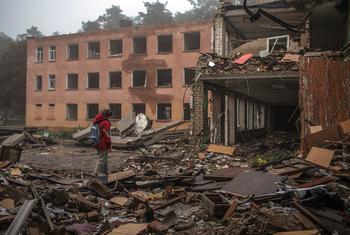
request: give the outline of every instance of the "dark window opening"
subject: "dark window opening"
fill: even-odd
[[[76,104],[67,104],[66,107],[66,119],[71,120],[77,120],[78,118],[78,105]]]
[[[68,45],[68,59],[73,60],[78,59],[79,57],[79,45],[77,44],[72,44]]]
[[[68,74],[67,77],[67,89],[78,89],[78,74]]]
[[[122,72],[120,71],[116,72],[110,72],[109,75],[109,88],[121,88],[122,86]]]
[[[99,73],[88,73],[88,81],[87,88],[90,89],[99,89]]]
[[[53,103],[49,103],[49,108],[54,108],[55,106],[55,104]]]
[[[110,40],[110,55],[118,55],[123,53],[123,42],[120,38],[120,40]]]
[[[87,104],[87,119],[91,119],[95,118],[95,117],[99,112],[99,104]]]
[[[112,110],[112,114],[111,119],[113,119],[120,120],[122,115],[121,110],[121,104],[119,103],[112,103],[114,104],[109,104],[110,109]]]
[[[42,104],[35,104],[36,109],[37,108],[41,108],[42,106]]]
[[[191,120],[190,107],[190,103],[184,103],[184,108],[183,106],[184,111],[183,109],[184,115],[184,120]]]
[[[161,70],[157,70],[157,86],[162,87],[168,87],[172,86],[172,69],[159,69]]]
[[[134,111],[136,116],[137,115],[140,113],[146,114],[146,107],[145,103],[134,103],[133,105],[132,103],[133,113]]]
[[[89,42],[88,45],[88,58],[91,59],[99,59],[100,57],[100,42]]]
[[[133,71],[133,87],[145,87],[146,85],[146,71]]]
[[[171,104],[169,103],[164,103],[160,104],[157,104],[157,120],[171,120]]]
[[[158,52],[161,53],[165,53],[172,52],[172,35],[160,35],[162,36],[158,36]]]
[[[190,32],[188,33],[184,33],[184,47],[185,51],[199,50],[200,48],[200,32]]]
[[[196,70],[193,68],[186,68],[184,69],[185,85],[191,85],[193,82],[194,77],[195,79]]]
[[[35,89],[39,91],[40,90],[42,90],[42,81],[43,83],[42,79],[43,80],[41,75],[37,76],[36,75],[35,88]]]
[[[136,54],[146,54],[147,52],[147,38],[145,37],[136,37],[138,38],[133,38],[133,53]]]

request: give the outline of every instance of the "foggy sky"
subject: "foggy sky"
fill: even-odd
[[[38,27],[40,31],[46,35],[50,35],[54,32],[57,31],[61,33],[76,33],[81,27],[81,21],[94,20],[105,12],[105,9],[110,7],[114,4],[120,6],[124,14],[130,16],[136,16],[139,11],[144,11],[143,0],[0,0],[0,32],[3,32],[13,38],[16,38],[17,34],[25,33],[25,30],[29,28],[33,25]],[[174,13],[178,11],[183,12],[191,7],[187,0],[160,0],[160,2],[168,2],[167,7],[169,9]]]

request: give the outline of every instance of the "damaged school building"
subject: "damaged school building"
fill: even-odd
[[[348,119],[350,115],[349,63],[345,61],[347,45],[349,38],[349,15],[346,1],[335,2],[329,1],[318,2],[317,7],[314,1],[275,1],[247,7],[233,5],[222,1],[214,19],[214,53],[203,53],[198,64],[200,77],[194,86],[193,93],[194,108],[193,115],[194,134],[203,134],[214,143],[219,143],[231,145],[249,138],[261,136],[274,132],[281,132],[298,133],[302,138],[309,134],[309,128],[315,126],[330,127]],[[261,13],[259,18],[256,13],[262,8],[273,16],[287,22],[300,25],[294,32]],[[313,12],[307,13],[314,8]]]
[[[152,26],[127,26],[116,30],[33,38],[28,39],[27,56],[27,77],[26,126],[31,127],[66,128],[75,128],[88,126],[99,111],[110,107],[113,111],[112,121],[118,121],[133,111],[137,114],[143,113],[153,120],[154,127],[171,120],[190,119],[190,89],[187,89],[194,77],[196,64],[199,56],[199,51],[211,51],[211,21],[206,21],[179,23]]]

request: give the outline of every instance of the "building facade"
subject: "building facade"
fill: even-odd
[[[89,33],[81,33],[28,39],[27,56],[26,127],[69,128],[85,127],[90,123],[92,118],[102,109],[110,107],[113,111],[113,121],[117,121],[126,116],[132,111],[145,113],[153,121],[154,127],[173,120],[190,119],[190,105],[191,89],[186,89],[191,83],[195,75],[195,71],[200,51],[212,51],[212,23],[207,21],[151,26],[139,26],[127,27],[112,31],[104,31]]]

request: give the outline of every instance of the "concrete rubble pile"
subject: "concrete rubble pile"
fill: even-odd
[[[323,130],[321,128],[301,140],[302,150],[299,149],[300,140],[289,137],[271,136],[231,147],[221,145],[197,143],[191,136],[171,144],[154,144],[135,150],[135,156],[124,161],[117,170],[106,176],[92,177],[89,172],[58,170],[43,171],[23,165],[18,161],[4,160],[0,162],[1,173],[0,178],[0,232],[7,234],[183,234],[345,234],[350,234],[349,222],[350,208],[349,168],[350,160],[349,120],[336,126],[341,139],[336,139],[327,128]]]

